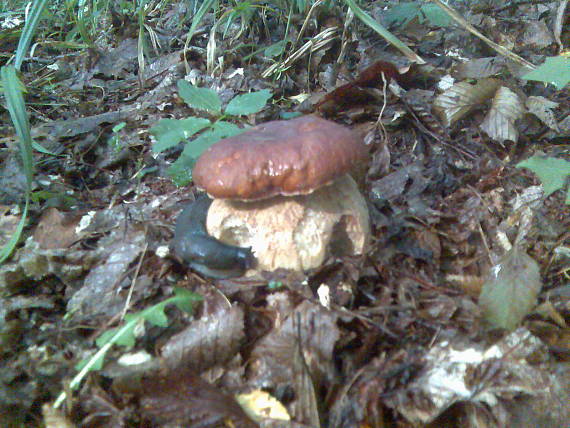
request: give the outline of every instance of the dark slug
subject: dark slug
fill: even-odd
[[[250,248],[246,248],[228,245],[208,235],[205,225],[208,209],[213,201],[205,195],[201,195],[193,202],[187,205],[177,218],[173,242],[172,246],[175,253],[194,270],[208,277],[222,279],[242,276],[248,268],[252,267],[255,259]]]

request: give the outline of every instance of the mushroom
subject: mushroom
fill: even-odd
[[[367,150],[361,139],[348,128],[315,116],[304,116],[293,120],[268,122],[254,127],[239,135],[221,140],[206,150],[198,160],[193,171],[194,182],[214,199],[208,212],[206,226],[208,233],[226,244],[246,248],[250,246],[257,261],[257,271],[273,271],[279,268],[304,271],[320,266],[328,256],[358,255],[364,253],[369,237],[369,221],[366,203],[349,173],[353,166],[367,157]]]

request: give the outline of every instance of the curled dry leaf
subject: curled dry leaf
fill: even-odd
[[[225,363],[235,356],[244,338],[244,311],[238,306],[222,308],[214,313],[192,323],[179,333],[171,337],[161,350],[164,366],[174,370],[191,363],[192,368],[198,372],[204,371],[216,365]]]
[[[153,426],[169,427],[180,426],[190,427],[223,426],[234,426],[246,428],[254,428],[258,426],[249,418],[231,395],[225,393],[215,386],[208,383],[188,370],[178,370],[173,372],[163,373],[143,378],[140,390],[140,410],[143,417],[151,422]]]
[[[436,98],[434,102],[434,111],[439,116],[446,126],[449,126],[466,115],[476,107],[492,97],[495,92],[500,85],[499,81],[495,79],[483,79],[473,86],[467,82],[460,82],[454,85]]]
[[[459,80],[471,78],[472,79],[477,79],[489,77],[497,74],[505,68],[506,60],[502,57],[489,57],[485,58],[476,58],[460,64],[454,69],[454,77]]]
[[[515,121],[521,117],[525,109],[518,95],[506,87],[500,87],[494,96],[492,106],[480,126],[482,130],[488,134],[494,141],[502,142],[506,140],[517,141],[518,137],[518,132],[515,126]]]
[[[558,375],[547,369],[544,365],[530,364],[529,361],[543,360],[547,354],[546,346],[526,329],[521,328],[511,333],[499,342],[486,349],[480,347],[444,341],[432,347],[424,359],[425,363],[420,373],[409,383],[383,398],[384,404],[398,411],[415,426],[430,423],[434,426],[459,426],[455,424],[444,424],[439,417],[455,409],[455,420],[469,420],[488,419],[489,424],[461,424],[461,426],[522,426],[516,419],[520,411],[527,410],[526,418],[535,421],[540,420],[544,423],[530,423],[523,426],[566,426],[562,421],[568,420],[568,394]]]
[[[479,301],[484,317],[489,323],[495,327],[513,330],[518,324],[532,309],[536,304],[537,296],[541,288],[540,268],[536,262],[521,249],[515,245],[504,257],[500,263],[493,267],[488,279],[483,286]]]
[[[540,96],[529,96],[526,101],[525,104],[529,112],[533,114],[540,119],[543,123],[556,132],[560,132],[553,110],[558,107],[558,103],[551,101],[544,97]]]

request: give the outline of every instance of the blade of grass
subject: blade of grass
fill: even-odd
[[[29,14],[27,18],[17,47],[15,59],[15,68],[19,70],[26,54],[28,50],[37,27],[41,19],[43,12],[49,1],[50,0],[35,0],[32,6]]]
[[[145,19],[145,10],[146,0],[140,0],[138,8],[138,20],[139,28],[137,46],[137,56],[139,68],[138,74],[139,86],[140,90],[143,90],[144,86],[145,64],[145,29],[144,25]]]
[[[9,241],[0,251],[0,264],[9,257],[19,240],[25,224],[27,215],[33,174],[32,142],[28,117],[26,113],[24,99],[22,94],[23,90],[23,85],[18,77],[14,66],[8,65],[0,68],[0,75],[7,107],[12,121],[19,139],[19,148],[26,179],[26,203],[19,223],[14,234]]]
[[[17,76],[15,67],[9,65],[2,67],[0,72],[2,80],[7,107],[12,121],[19,139],[19,148],[27,181],[28,191],[31,187],[33,173],[32,140],[30,132],[30,126],[25,108],[25,104],[21,89],[23,85]]]
[[[190,68],[186,58],[186,53],[187,49],[196,29],[200,23],[204,16],[213,6],[218,0],[205,0],[202,4],[197,12],[193,18],[191,26],[188,32],[184,47],[184,51],[183,53],[185,66],[187,75],[190,71]]]
[[[93,41],[89,33],[87,22],[87,18],[85,14],[86,5],[86,0],[79,0],[78,4],[77,23],[77,27],[80,35],[84,42],[89,46],[93,46]]]
[[[14,233],[10,239],[0,251],[0,264],[2,264],[10,255],[16,246],[19,240],[26,222],[28,207],[29,203],[29,199],[26,199],[26,203],[23,210],[22,215]]]
[[[365,24],[375,31],[388,42],[398,49],[401,52],[411,61],[420,64],[425,64],[425,61],[418,55],[414,52],[406,45],[375,20],[356,4],[355,0],[343,0],[353,12],[356,17],[357,17]]]

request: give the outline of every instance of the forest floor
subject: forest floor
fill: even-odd
[[[318,1],[298,11],[302,2],[226,3],[198,18],[185,2],[162,2],[145,12],[144,25],[119,9],[100,19],[91,45],[80,49],[56,39],[72,27],[40,28],[37,42],[21,73],[34,141],[53,154],[34,152],[35,173],[29,217],[20,245],[0,269],[0,425],[4,427],[256,427],[563,427],[570,418],[570,207],[566,192],[570,146],[570,94],[562,73],[552,79],[557,85],[522,78],[547,59],[570,47],[567,2],[450,2],[465,21],[453,20],[434,3],[367,2],[366,12],[409,47],[414,55],[401,53],[339,3]],[[370,239],[364,255],[327,258],[321,267],[301,274],[281,271],[223,280],[207,279],[175,258],[168,251],[178,213],[200,193],[190,181],[194,157],[227,131],[310,113],[349,127],[365,141],[370,155],[355,177],[370,211]],[[17,136],[4,109],[0,145],[1,239],[11,238],[21,217],[27,179],[20,163]],[[187,88],[208,88],[220,101],[221,109],[209,109],[182,91]],[[231,99],[250,93],[266,95],[260,104],[222,115]],[[0,40],[3,52],[15,51],[18,27]],[[502,47],[502,52],[467,29],[469,24]],[[208,131],[187,129],[205,118],[214,126]],[[185,51],[184,46],[192,19],[198,23]],[[80,362],[90,364],[78,378]]]

